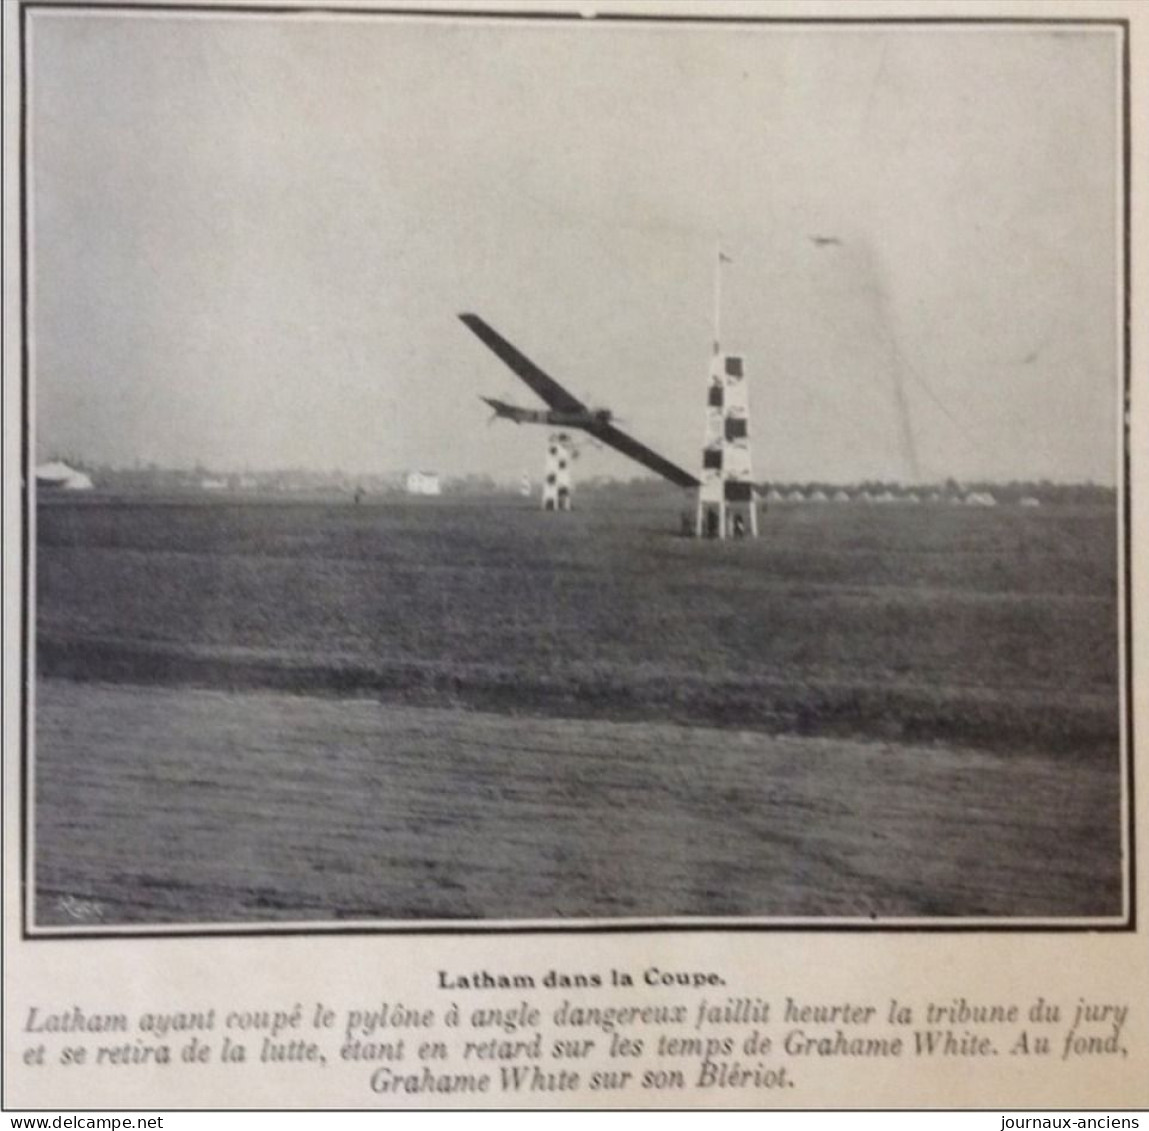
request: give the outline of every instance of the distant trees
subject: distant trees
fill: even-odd
[[[298,467],[262,470],[216,470],[199,463],[191,468],[171,468],[140,460],[127,467],[101,465],[78,457],[65,461],[88,472],[101,489],[131,493],[179,493],[203,491],[205,482],[224,485],[228,491],[246,494],[302,495],[363,494],[376,497],[405,491],[405,472],[357,474],[340,469],[313,469]],[[933,484],[911,484],[890,480],[868,479],[852,482],[763,480],[755,485],[762,498],[844,502],[856,500],[943,502],[965,500],[974,495],[989,495],[999,505],[1033,505],[1033,501],[1045,506],[1113,506],[1116,498],[1116,489],[1091,482],[1061,484],[1050,480],[960,481],[952,477]],[[660,497],[678,497],[677,489],[654,475],[637,475],[624,480],[599,475],[575,480],[575,494],[650,500]],[[479,496],[506,493],[521,494],[522,478],[499,480],[484,472],[442,478],[443,493],[456,496]]]

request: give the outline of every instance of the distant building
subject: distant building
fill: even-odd
[[[1039,500],[1035,497],[1031,496],[1026,496],[1020,499],[1020,505],[1024,507],[1037,507],[1041,505]]]
[[[94,485],[91,479],[87,474],[60,461],[54,461],[35,468],[36,486],[41,489],[56,490],[92,490]]]
[[[412,495],[435,496],[441,495],[442,491],[439,475],[435,472],[429,471],[413,471],[408,473],[406,480],[406,492]]]

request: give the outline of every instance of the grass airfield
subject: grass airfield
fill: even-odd
[[[1116,516],[1112,508],[782,505],[765,515],[759,541],[705,542],[679,537],[680,496],[613,501],[589,494],[572,515],[544,515],[523,499],[276,502],[249,500],[50,498],[37,507],[37,690],[34,809],[36,924],[60,926],[221,922],[461,919],[1067,917],[1121,914],[1120,797]]]

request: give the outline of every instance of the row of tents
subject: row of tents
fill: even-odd
[[[999,500],[989,491],[972,491],[962,494],[933,491],[895,493],[888,490],[877,492],[840,489],[827,492],[819,488],[807,491],[796,488],[789,490],[771,487],[764,495],[766,503],[816,503],[913,504],[938,504],[980,506],[997,506]],[[1025,496],[1018,501],[1020,506],[1035,507],[1040,505],[1040,501],[1032,496]]]

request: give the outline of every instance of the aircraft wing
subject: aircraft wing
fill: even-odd
[[[553,409],[562,412],[581,412],[588,411],[586,406],[566,390],[475,314],[465,313],[459,315],[460,320],[543,400]]]
[[[680,487],[691,488],[699,486],[699,480],[609,423],[597,423],[584,429],[593,436]]]

